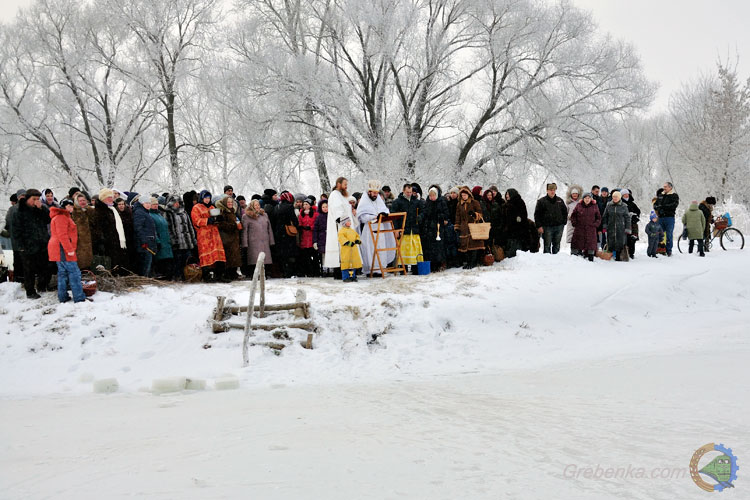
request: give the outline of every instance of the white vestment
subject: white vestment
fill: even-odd
[[[357,210],[358,225],[362,225],[361,234],[362,244],[360,248],[363,266],[363,274],[369,274],[371,270],[371,266],[375,247],[375,242],[368,226],[368,221],[373,221],[373,231],[377,231],[377,220],[380,213],[390,213],[384,201],[379,194],[374,202],[365,192],[358,203]],[[381,233],[378,243],[378,248],[395,248],[396,244],[395,238],[393,233]],[[380,261],[384,269],[395,258],[396,250],[390,250],[388,251],[379,253]],[[381,229],[392,229],[391,223],[384,223]],[[378,262],[376,258],[375,265],[376,270]]]
[[[325,256],[322,267],[331,268],[336,268],[340,267],[340,252],[338,238],[339,225],[336,223],[336,219],[348,217],[352,220],[352,228],[356,228],[357,224],[352,214],[352,208],[349,202],[338,190],[333,190],[328,199],[328,211]]]

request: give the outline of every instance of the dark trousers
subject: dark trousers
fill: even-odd
[[[699,254],[702,255],[704,254],[704,240],[702,239],[692,239],[690,240],[689,241],[689,253],[693,254],[693,251],[695,243],[697,243],[698,249]]]
[[[192,250],[185,250],[177,249],[173,248],[173,252],[174,258],[173,258],[171,278],[169,279],[178,280],[184,280],[184,269],[187,264],[188,260],[192,254]]]
[[[561,239],[564,231],[565,225],[560,225],[558,226],[544,226],[543,236],[544,248],[544,253],[549,253],[556,254],[559,252]]]
[[[48,269],[49,260],[46,248],[44,250],[33,253],[22,253],[23,266],[24,270],[24,285],[27,295],[32,295],[37,292],[36,285],[38,280],[38,286],[40,291],[46,291],[47,285],[49,284],[50,276]]]
[[[647,255],[649,256],[653,256],[657,254],[658,244],[659,246],[660,239],[655,236],[649,236],[648,239],[648,246]]]
[[[13,251],[13,259],[14,269],[13,271],[14,281],[18,283],[24,283],[24,277],[23,254],[18,251]]]

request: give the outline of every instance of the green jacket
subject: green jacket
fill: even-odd
[[[693,240],[703,239],[706,222],[705,217],[699,208],[697,203],[692,203],[690,207],[683,216],[682,221],[688,232],[688,239],[695,239]]]

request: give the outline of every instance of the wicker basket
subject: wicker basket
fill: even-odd
[[[729,226],[728,221],[728,220],[722,217],[718,217],[720,218],[716,218],[714,226],[716,230],[721,230],[725,229]]]
[[[482,221],[484,219],[479,219],[483,222],[476,223],[472,223],[468,224],[470,235],[473,240],[488,240],[490,236],[491,224]]]
[[[190,283],[194,283],[199,282],[202,278],[202,270],[199,265],[195,261],[195,259],[191,257],[188,260],[183,270],[183,275],[186,282]]]
[[[96,293],[98,288],[97,283],[96,275],[92,272],[87,270],[82,272],[82,286],[84,293],[87,297],[91,297]]]

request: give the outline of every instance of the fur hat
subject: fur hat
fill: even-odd
[[[556,183],[549,183],[546,185],[546,189],[549,190],[557,190],[557,186]]]
[[[716,198],[712,196],[710,196],[705,198],[705,200],[708,205],[716,205]]]
[[[270,188],[263,190],[263,194],[269,198],[272,198],[273,196],[278,194],[279,193],[275,190]]]
[[[114,192],[112,189],[106,188],[102,188],[104,189],[101,189],[98,195],[98,199],[102,201],[103,201],[110,197],[114,197]]]
[[[375,180],[370,180],[368,181],[367,190],[370,191],[377,191],[379,192],[381,187],[381,183],[379,181]]]
[[[80,191],[80,188],[76,187],[73,187],[69,189],[68,193],[68,197],[72,199],[73,195]]]

